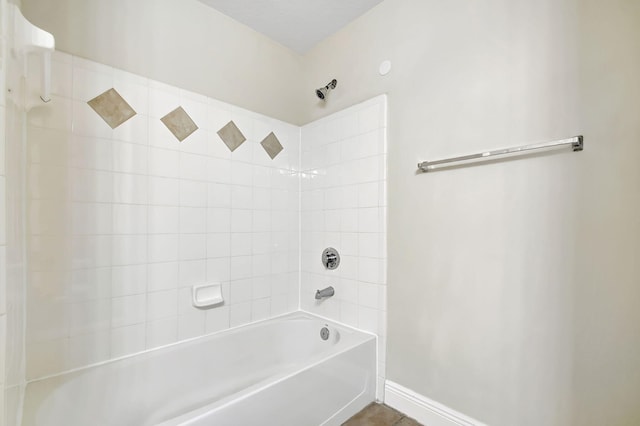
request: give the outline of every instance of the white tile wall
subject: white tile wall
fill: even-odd
[[[195,94],[69,55],[56,53],[53,58],[53,101],[44,108],[33,109],[28,115],[28,223],[30,264],[27,307],[27,378],[31,379],[240,325],[297,309],[299,300],[298,274],[299,252],[299,128],[291,125]],[[113,131],[85,102],[113,86],[139,114]],[[225,305],[204,311],[191,307],[190,286],[208,281],[223,283]],[[158,119],[181,105],[200,128],[180,144]],[[215,132],[232,118],[249,140],[231,154]],[[273,130],[286,149],[272,161],[258,142]]]
[[[27,224],[29,261],[26,336],[27,378],[32,379],[278,315],[300,308],[376,333],[379,337],[379,376],[384,378],[386,327],[386,97],[379,97],[300,128],[195,94],[75,57],[56,52],[53,63],[54,101],[45,108],[33,109],[28,116]],[[114,86],[139,114],[113,131],[85,102]],[[208,281],[222,283],[226,303],[209,311],[192,308],[190,286]],[[180,144],[158,119],[181,104],[200,128]],[[249,140],[231,154],[215,132],[232,118]],[[340,269],[326,272],[319,262],[321,250],[328,246],[336,247],[343,256]],[[273,161],[263,150],[258,141],[273,130],[286,149]],[[337,296],[319,303],[313,298],[316,288],[334,285]]]
[[[386,96],[380,96],[302,127],[301,148],[302,173],[301,184],[301,258],[302,264],[301,295],[301,308],[374,333],[378,335],[379,371],[378,399],[382,399],[382,386],[385,368],[386,311]],[[337,248],[341,256],[341,263],[337,270],[326,271],[320,260],[322,250],[327,247]],[[335,297],[316,302],[314,292],[330,285],[336,289]]]

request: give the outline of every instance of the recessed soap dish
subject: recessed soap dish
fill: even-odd
[[[192,302],[194,307],[199,308],[208,308],[223,303],[224,299],[222,293],[222,286],[218,282],[213,284],[206,284],[196,285],[192,287]]]

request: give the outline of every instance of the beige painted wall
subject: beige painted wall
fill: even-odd
[[[297,54],[196,0],[24,0],[23,13],[34,24],[50,32],[55,36],[57,49],[205,95],[296,124],[300,123],[300,110],[298,106],[300,73],[300,59]]]
[[[640,242],[640,121],[640,3],[634,0],[599,1],[585,0],[513,0],[467,1],[388,0],[314,49],[305,57],[305,94],[334,76],[340,83],[323,106],[310,95],[305,98],[308,121],[381,93],[389,93],[389,177],[388,378],[490,425],[631,425],[640,423]],[[417,161],[575,135],[585,134],[586,151],[574,154],[567,152],[415,176]],[[387,78],[377,75],[378,64],[388,58],[394,65]]]

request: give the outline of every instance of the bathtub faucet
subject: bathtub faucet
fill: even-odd
[[[315,299],[319,300],[325,298],[332,297],[335,293],[334,287],[330,286],[326,288],[321,290],[317,290],[315,295]]]

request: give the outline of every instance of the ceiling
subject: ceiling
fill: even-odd
[[[224,14],[244,24],[303,55],[319,42],[337,31],[356,18],[384,0],[199,0]]]

